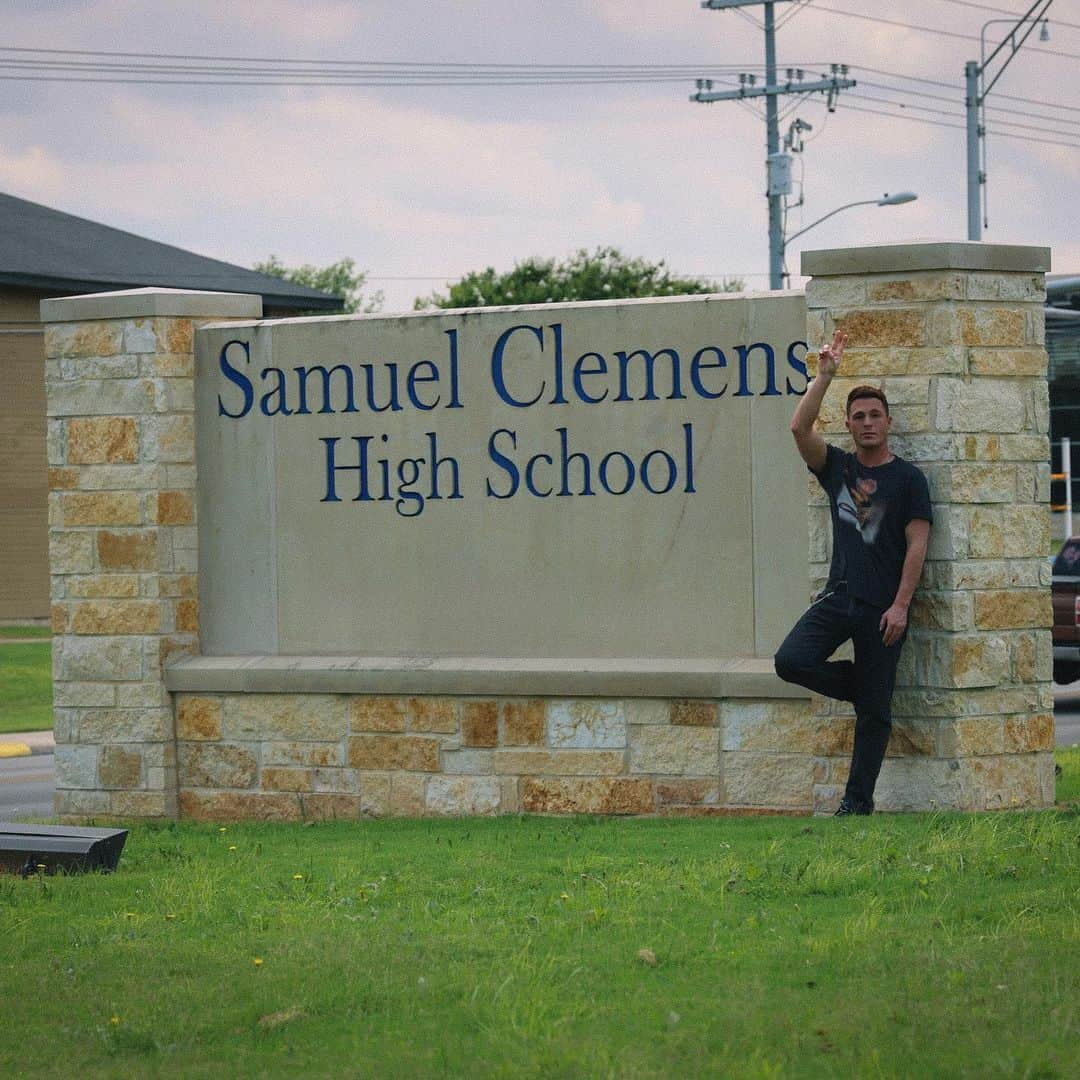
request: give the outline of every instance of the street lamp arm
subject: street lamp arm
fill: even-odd
[[[876,205],[881,201],[878,199],[858,201],[839,206],[785,239],[784,246],[785,247],[797,238],[827,219],[844,210],[854,207],[864,205]]]
[[[984,81],[980,96],[980,105],[989,93],[1038,24],[1044,17],[1054,0],[1036,0],[1027,11],[1015,21],[1004,19],[990,20],[983,24],[980,33],[980,45],[981,61],[978,74]],[[991,53],[989,57],[985,57],[985,30],[990,25],[1003,22],[1008,23],[1012,22],[1012,29]],[[988,85],[985,84],[986,70],[1007,44],[1011,46],[1011,50]],[[1029,22],[1018,42],[1017,33]],[[1036,8],[1041,6],[1041,10],[1034,14]]]

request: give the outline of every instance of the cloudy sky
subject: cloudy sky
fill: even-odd
[[[728,67],[718,82],[763,69],[763,33],[747,16],[702,10],[696,0],[204,0],[0,0],[5,34],[0,57],[0,190],[245,266],[274,253],[290,264],[353,258],[385,293],[387,311],[410,308],[413,299],[474,268],[507,268],[529,254],[563,256],[575,248],[614,245],[694,275],[743,275],[751,288],[767,287],[764,121],[743,103],[689,103],[693,69]],[[907,188],[919,193],[915,204],[846,210],[793,243],[788,261],[797,285],[800,249],[927,237],[966,237],[962,67],[977,57],[983,23],[1026,10],[1028,0],[861,0],[777,3],[779,66],[804,68],[808,80],[844,63],[858,82],[829,114],[822,96],[782,99],[782,107],[813,126],[794,170],[806,203],[789,214],[789,233],[845,203]],[[1077,197],[1080,168],[1080,0],[1054,0],[1047,43],[1033,35],[990,95],[988,240],[1051,245],[1056,270],[1080,273]],[[79,77],[98,79],[104,63],[155,63],[149,59],[15,49],[103,51],[192,57],[171,63],[209,67],[199,80],[220,79],[201,57],[283,60],[394,62],[473,65],[604,65],[607,81],[619,66],[689,65],[670,81],[537,85],[424,85],[241,86],[27,81],[65,69],[26,66],[26,60],[86,64]],[[987,26],[987,41],[997,41],[1010,22]]]

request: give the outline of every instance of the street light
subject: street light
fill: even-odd
[[[887,206],[898,205],[914,201],[918,198],[916,193],[908,191],[902,191],[892,194],[886,194],[877,199],[855,201],[836,208],[811,223],[790,236],[783,237],[781,251],[782,257],[786,257],[786,252],[788,244],[829,218],[840,212],[850,208],[865,205]],[[785,268],[784,277],[789,278],[790,274]]]
[[[985,145],[985,100],[1013,58],[1038,25],[1040,30],[1039,41],[1049,40],[1048,22],[1045,15],[1054,0],[1035,0],[1024,14],[1013,20],[989,20],[983,24],[980,33],[980,62],[968,61],[965,66],[965,77],[968,240],[980,240],[983,224],[980,220],[986,180]],[[986,56],[986,28],[995,23],[1008,23],[1011,28],[1002,41]],[[991,66],[996,60],[999,64],[997,70],[988,78]],[[1007,45],[1010,52],[1004,54]]]

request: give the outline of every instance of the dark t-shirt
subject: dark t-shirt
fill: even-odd
[[[834,589],[839,581],[845,581],[852,595],[884,610],[892,605],[899,585],[907,546],[905,528],[912,519],[932,520],[932,510],[926,478],[917,467],[897,456],[887,464],[873,467],[862,466],[854,455],[828,444],[825,466],[816,476],[829,497],[833,531],[833,551],[827,590]]]

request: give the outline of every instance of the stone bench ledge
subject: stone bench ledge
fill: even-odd
[[[671,659],[571,659],[545,658],[301,656],[190,656],[165,670],[165,688],[175,693],[319,693],[528,697],[761,698],[809,699],[809,692],[776,677],[771,659],[730,658],[685,660]]]

